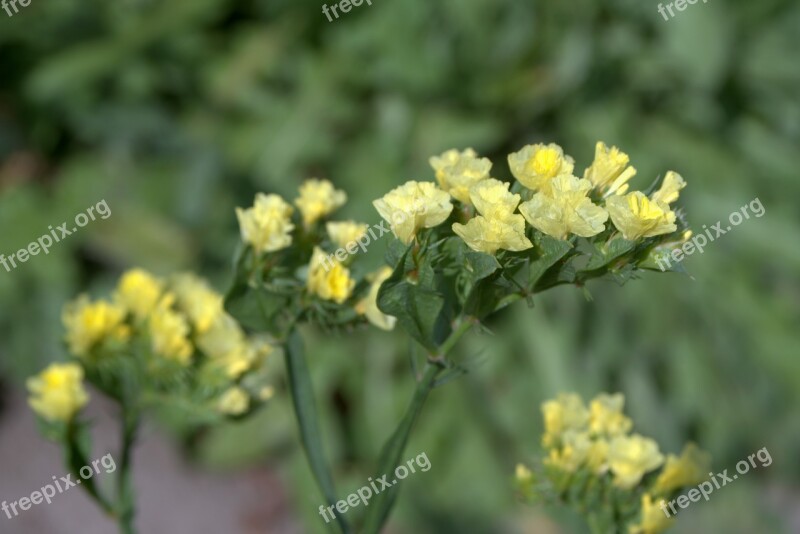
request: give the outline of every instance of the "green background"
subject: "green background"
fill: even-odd
[[[675,532],[797,532],[800,501],[798,320],[800,316],[800,251],[797,247],[800,188],[800,5],[786,0],[698,2],[665,22],[652,0],[589,1],[453,0],[373,0],[328,23],[318,2],[301,0],[35,1],[11,18],[0,10],[0,253],[10,254],[105,198],[113,216],[93,223],[10,273],[0,268],[0,378],[8,394],[50,361],[62,358],[60,307],[78,292],[106,293],[124,268],[139,265],[162,275],[181,270],[196,270],[224,291],[239,236],[233,207],[249,205],[256,191],[276,192],[291,200],[303,178],[328,177],[351,198],[337,216],[378,223],[371,201],[408,179],[433,180],[427,158],[449,148],[471,146],[494,161],[494,176],[510,178],[504,156],[527,143],[558,141],[576,160],[576,173],[590,163],[597,139],[623,148],[639,171],[633,186],[644,189],[669,168],[680,172],[690,184],[680,200],[694,229],[701,231],[759,197],[766,216],[751,219],[684,263],[691,276],[648,274],[622,288],[609,284],[591,284],[592,303],[573,287],[538,296],[534,310],[520,304],[491,323],[495,336],[470,335],[459,349],[477,363],[469,375],[434,392],[406,454],[409,458],[425,450],[433,468],[408,479],[392,524],[395,532],[583,532],[581,523],[565,511],[531,508],[516,501],[510,479],[516,461],[532,462],[540,453],[540,402],[562,391],[577,391],[589,398],[602,391],[622,391],[639,432],[656,438],[664,451],[677,452],[690,438],[712,453],[717,472],[767,446],[774,461],[684,512]],[[412,389],[404,336],[366,331],[344,338],[307,331],[309,354],[341,494],[364,485],[377,450],[400,416]],[[281,473],[302,531],[324,532],[316,507],[321,503],[296,443],[290,403],[282,385],[274,403],[247,424],[219,430],[196,446],[197,466],[243,470],[264,462]],[[370,260],[380,263],[385,243],[371,246]]]

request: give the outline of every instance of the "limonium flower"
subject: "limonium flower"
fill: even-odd
[[[651,200],[658,203],[658,202],[669,205],[675,202],[679,199],[680,192],[687,184],[681,175],[673,171],[668,171],[663,180],[660,189],[651,195]]]
[[[629,187],[628,182],[636,173],[636,169],[629,165],[629,156],[621,151],[616,147],[609,148],[599,140],[596,145],[594,162],[584,171],[584,179],[588,180],[594,188],[607,196],[625,194]]]
[[[357,242],[366,235],[369,228],[367,224],[357,223],[353,221],[344,221],[340,222],[328,222],[326,225],[327,232],[332,241],[338,246],[345,249],[352,243]]]
[[[410,244],[420,229],[434,227],[444,222],[450,214],[453,208],[449,195],[430,182],[409,181],[387,193],[384,197],[373,201],[373,205],[383,219],[389,223],[394,235],[406,245]]]
[[[513,153],[508,156],[509,167],[514,177],[527,188],[536,191],[549,192],[551,181],[557,176],[564,174],[571,174],[574,169],[574,161],[572,157],[564,154],[563,150],[559,145],[551,143],[547,145],[539,144],[525,146],[520,151]]]
[[[664,463],[664,456],[660,453],[657,443],[653,440],[636,434],[629,436],[617,436],[610,441],[608,455],[609,467],[614,477],[614,484],[623,489],[630,489],[637,485],[645,474],[658,468]]]
[[[175,301],[175,294],[167,293],[162,298],[153,312],[150,316],[149,329],[153,352],[166,359],[173,360],[182,365],[188,365],[192,356],[193,348],[188,338],[190,329],[189,324],[185,317],[172,308]]]
[[[213,290],[205,281],[192,274],[183,273],[175,276],[172,281],[171,288],[176,298],[176,302],[181,311],[188,316],[196,332],[201,334],[207,331],[224,313],[222,295]]]
[[[545,464],[567,472],[574,472],[580,468],[586,461],[593,446],[588,433],[569,430],[561,435],[561,447],[550,449],[550,454],[545,460]]]
[[[632,421],[622,413],[624,406],[624,395],[618,393],[613,395],[605,394],[600,394],[592,400],[589,406],[589,430],[594,434],[607,436],[611,437],[626,434],[632,429]]]
[[[119,280],[114,296],[114,302],[128,310],[139,320],[145,319],[154,309],[163,290],[163,283],[145,270],[136,268],[126,271]]]
[[[438,156],[431,157],[429,161],[435,171],[435,175],[440,187],[454,198],[463,203],[470,203],[470,187],[482,180],[488,178],[492,165],[491,161],[487,158],[478,158],[477,154],[472,148],[468,148],[462,152],[452,149],[447,151]]]
[[[198,347],[211,361],[215,365],[221,368],[228,378],[236,379],[249,370],[258,362],[273,351],[270,345],[249,340],[237,322],[229,315],[225,313],[220,316],[207,331],[197,336],[196,341]]]
[[[81,357],[86,356],[94,346],[107,339],[122,341],[127,340],[130,334],[130,328],[124,323],[126,315],[125,309],[121,306],[104,301],[91,302],[85,295],[66,305],[61,318],[66,330],[66,339],[70,352],[76,356]]]
[[[247,392],[240,387],[234,386],[225,391],[217,401],[217,410],[221,413],[228,415],[240,415],[244,413],[249,409],[250,403],[250,398]]]
[[[46,420],[53,422],[67,422],[88,403],[89,397],[82,383],[84,375],[83,370],[79,365],[73,363],[61,364],[52,364],[38,375],[27,380],[27,387],[30,393],[29,404],[34,411]]]
[[[324,300],[329,300],[341,304],[350,297],[355,286],[355,282],[350,276],[349,270],[334,258],[329,258],[319,247],[315,247],[310,261],[307,284],[309,292]]]
[[[254,205],[248,209],[236,208],[236,214],[239,222],[241,235],[244,242],[250,244],[257,254],[272,252],[289,247],[292,242],[291,232],[295,229],[290,219],[294,209],[278,195],[258,193],[255,198]]]
[[[331,182],[327,180],[313,179],[309,179],[302,184],[299,189],[299,196],[294,202],[300,211],[305,225],[309,226],[331,213],[346,203],[347,199],[346,193],[340,190],[336,190]]]
[[[564,241],[570,234],[586,237],[597,235],[605,229],[604,223],[608,220],[608,213],[602,208],[596,205],[588,198],[588,194],[591,189],[591,184],[587,181],[565,173],[553,179],[548,192],[539,192],[530,200],[520,205],[520,213],[533,227],[548,235]]]
[[[488,218],[492,218],[496,214],[512,214],[516,209],[521,199],[520,195],[510,193],[509,188],[510,184],[491,178],[480,181],[470,188],[470,199],[480,214]]]
[[[377,303],[378,293],[382,284],[392,275],[392,269],[386,266],[368,276],[372,283],[367,296],[358,303],[355,309],[357,313],[366,316],[367,320],[378,328],[389,331],[393,329],[396,322],[396,318],[385,314],[378,308]]]
[[[495,254],[499,249],[515,251],[525,250],[533,246],[525,234],[525,225],[523,217],[514,213],[520,200],[520,196],[509,192],[509,184],[495,179],[489,179],[476,183],[470,190],[470,198],[480,215],[469,220],[466,224],[454,223],[451,228],[473,250],[490,254]]]
[[[633,525],[629,528],[629,534],[657,534],[666,530],[672,525],[674,519],[667,516],[649,493],[642,494],[641,507],[641,519],[640,523]]]
[[[541,409],[543,414],[545,431],[543,438],[543,446],[550,447],[556,445],[562,438],[563,434],[568,431],[582,431],[586,429],[589,419],[589,412],[578,394],[562,393],[556,399],[546,401],[542,404]]]
[[[677,229],[675,213],[664,203],[650,200],[642,193],[637,190],[624,196],[613,196],[607,199],[606,208],[616,228],[621,231],[625,239],[633,241],[644,238],[672,233]]]
[[[653,488],[654,494],[665,495],[676,489],[696,485],[704,480],[711,468],[711,459],[709,454],[701,450],[694,443],[689,443],[685,447],[680,457],[671,454],[667,456],[666,462]]]

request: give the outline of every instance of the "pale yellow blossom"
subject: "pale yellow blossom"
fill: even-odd
[[[173,305],[175,301],[175,295],[167,292],[161,299],[149,319],[149,330],[151,339],[152,349],[155,354],[166,359],[174,361],[184,366],[189,364],[193,353],[193,348],[189,338],[190,327],[188,322],[184,316],[173,309]]]
[[[356,243],[366,235],[369,228],[368,224],[357,223],[353,221],[344,221],[340,222],[327,222],[326,227],[328,235],[331,239],[338,247],[346,249],[352,243]],[[353,244],[351,248],[356,247]]]
[[[328,180],[310,179],[303,183],[299,189],[300,196],[295,200],[295,204],[301,212],[305,226],[309,226],[344,205],[347,200],[347,196],[345,192],[335,189],[332,183]]]
[[[289,247],[292,242],[291,232],[295,229],[290,219],[294,209],[278,195],[257,193],[253,207],[245,209],[236,207],[236,214],[239,222],[242,240],[251,245],[257,254],[272,252]]]
[[[568,431],[583,431],[587,429],[589,414],[580,396],[576,394],[560,394],[556,399],[546,401],[540,406],[543,414],[545,431],[543,438],[543,446],[548,447],[556,446],[561,439],[563,434]]]
[[[574,169],[574,161],[572,157],[564,154],[563,150],[559,145],[551,143],[547,145],[543,144],[527,145],[517,152],[513,153],[508,156],[509,167],[514,177],[524,186],[535,191],[549,192],[552,179],[563,174],[571,174]]]
[[[240,387],[236,386],[230,388],[224,392],[217,402],[217,410],[221,413],[235,416],[240,415],[248,411],[250,404],[250,398],[247,392]]]
[[[381,216],[388,222],[395,236],[405,244],[410,244],[420,229],[434,227],[444,222],[450,214],[453,208],[449,195],[430,182],[409,181],[391,191],[381,198],[374,201],[373,205]]]
[[[652,201],[639,191],[635,191],[624,196],[612,196],[606,200],[606,208],[616,228],[621,231],[625,239],[633,241],[643,238],[652,237],[675,232],[677,228],[675,213],[666,205],[660,202]]]
[[[525,221],[522,215],[495,213],[491,218],[482,216],[473,217],[465,224],[455,223],[451,226],[455,234],[462,238],[469,247],[476,251],[494,255],[499,250],[520,251],[532,248],[532,244],[525,234]]]
[[[686,187],[686,183],[682,176],[673,171],[668,171],[664,178],[660,189],[651,195],[651,200],[658,203],[659,202],[665,205],[669,205],[677,201],[679,198],[681,190]]]
[[[87,356],[93,347],[105,340],[126,341],[130,335],[130,327],[125,324],[126,310],[121,306],[104,301],[91,302],[87,296],[83,295],[74,301],[66,305],[61,318],[66,330],[66,339],[70,352],[74,355],[80,357]]]
[[[668,529],[675,520],[669,517],[663,512],[661,501],[657,503],[650,494],[646,493],[642,495],[641,506],[641,519],[640,523],[630,526],[629,530],[629,534],[658,534]]]
[[[124,273],[120,279],[114,295],[114,302],[120,306],[128,310],[139,320],[145,319],[155,307],[163,290],[163,283],[154,276],[143,269],[132,269]]]
[[[623,489],[631,489],[637,485],[645,474],[656,469],[664,463],[664,457],[660,452],[657,444],[654,440],[635,434],[630,436],[617,436],[610,441],[608,454],[609,466],[614,478],[614,484]]]
[[[30,393],[29,404],[34,411],[42,417],[52,422],[67,422],[88,403],[89,397],[83,385],[84,372],[81,366],[73,363],[63,364],[52,364],[38,375],[27,380],[27,387]]]
[[[454,149],[445,152],[438,156],[431,157],[429,161],[435,171],[435,175],[440,187],[454,198],[463,203],[470,203],[470,187],[481,180],[488,178],[492,165],[488,158],[478,158],[477,154],[473,149],[469,148],[461,152]]]
[[[393,329],[396,322],[396,318],[385,314],[378,308],[377,303],[378,293],[382,284],[392,275],[392,268],[385,266],[368,277],[372,281],[368,295],[357,304],[355,309],[357,313],[366,316],[367,320],[378,328],[389,331]]]
[[[624,395],[618,393],[613,395],[605,394],[601,394],[591,401],[589,408],[590,413],[589,428],[592,433],[598,435],[602,435],[611,437],[624,434],[630,431],[632,427],[632,421],[623,414],[624,402],[625,402]]]
[[[590,181],[593,187],[607,196],[616,194],[621,195],[626,193],[629,187],[628,181],[636,174],[636,169],[629,165],[629,156],[615,147],[608,148],[603,142],[597,141],[593,164],[584,171],[584,179]]]
[[[351,279],[349,270],[334,258],[325,254],[319,247],[315,247],[312,256],[309,266],[307,285],[309,292],[324,300],[330,300],[341,304],[349,298],[355,286],[355,281]]]
[[[709,454],[700,450],[695,444],[691,443],[686,445],[680,457],[671,454],[667,456],[666,462],[656,481],[653,492],[660,495],[665,495],[677,489],[696,485],[706,479],[711,467],[711,459]]]

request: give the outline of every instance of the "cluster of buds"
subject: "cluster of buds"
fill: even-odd
[[[223,297],[211,289],[207,283],[192,274],[181,274],[164,281],[141,269],[134,269],[123,273],[111,298],[93,300],[84,294],[65,306],[62,319],[66,330],[66,345],[74,360],[69,363],[52,365],[29,381],[30,405],[43,419],[52,423],[70,422],[88,401],[89,397],[83,384],[85,378],[107,395],[125,405],[140,410],[151,404],[164,402],[191,407],[192,413],[208,420],[228,416],[243,416],[272,395],[272,388],[268,385],[265,366],[273,347],[264,339],[248,337],[236,321],[223,310]]]
[[[695,485],[705,479],[710,468],[710,457],[692,444],[687,444],[680,456],[673,455],[663,456],[656,441],[632,432],[633,422],[623,413],[624,397],[620,394],[600,394],[586,406],[578,394],[563,394],[542,404],[545,431],[541,442],[547,454],[535,472],[521,464],[517,466],[516,479],[521,495],[532,501],[567,505],[586,518],[593,532],[628,532],[632,534],[656,534],[668,528],[674,520],[662,511],[658,503],[667,501],[684,488]]]

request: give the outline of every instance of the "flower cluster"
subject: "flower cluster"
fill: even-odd
[[[385,280],[385,267],[373,273],[360,273],[358,277],[351,271],[352,255],[342,260],[333,253],[337,249],[354,250],[357,242],[367,235],[369,225],[351,220],[335,221],[328,218],[348,200],[346,193],[337,189],[327,180],[311,179],[304,182],[294,203],[299,211],[299,221],[293,222],[294,209],[278,195],[256,194],[253,207],[236,209],[243,241],[247,246],[241,257],[251,258],[244,264],[240,263],[240,279],[250,285],[258,283],[276,305],[267,316],[251,317],[243,309],[248,307],[248,302],[231,297],[227,303],[235,312],[244,314],[243,319],[254,327],[282,335],[281,318],[290,325],[305,316],[312,316],[325,326],[340,327],[368,321],[383,329],[391,329],[395,322],[377,309],[377,289],[369,287],[372,280]]]
[[[620,525],[627,525],[631,534],[654,534],[669,528],[671,521],[655,503],[668,499],[681,489],[702,482],[710,468],[710,458],[693,444],[688,444],[680,456],[669,455],[665,458],[655,441],[632,432],[633,422],[623,413],[624,397],[620,394],[600,394],[586,406],[578,394],[563,394],[542,404],[544,434],[541,442],[547,451],[540,482],[526,466],[517,467],[517,481],[524,494],[545,498],[554,496],[578,509],[589,509],[594,528],[599,532],[620,531]],[[608,528],[620,520],[614,518],[622,518],[616,528]]]
[[[251,409],[251,397],[261,401],[269,390],[263,380],[262,369],[272,348],[264,339],[247,337],[237,322],[223,310],[223,297],[214,291],[201,279],[191,274],[180,274],[165,281],[141,269],[132,269],[122,275],[110,299],[92,301],[85,294],[65,306],[63,316],[68,350],[77,359],[74,363],[53,365],[28,381],[32,408],[45,419],[52,422],[69,422],[86,403],[89,397],[81,384],[85,373],[101,391],[107,392],[125,402],[144,403],[154,395],[183,396],[200,410],[230,415],[242,415]],[[123,391],[131,391],[130,387],[120,387],[120,383],[127,380],[136,387],[134,398],[123,398]],[[235,394],[238,402],[229,401]]]

